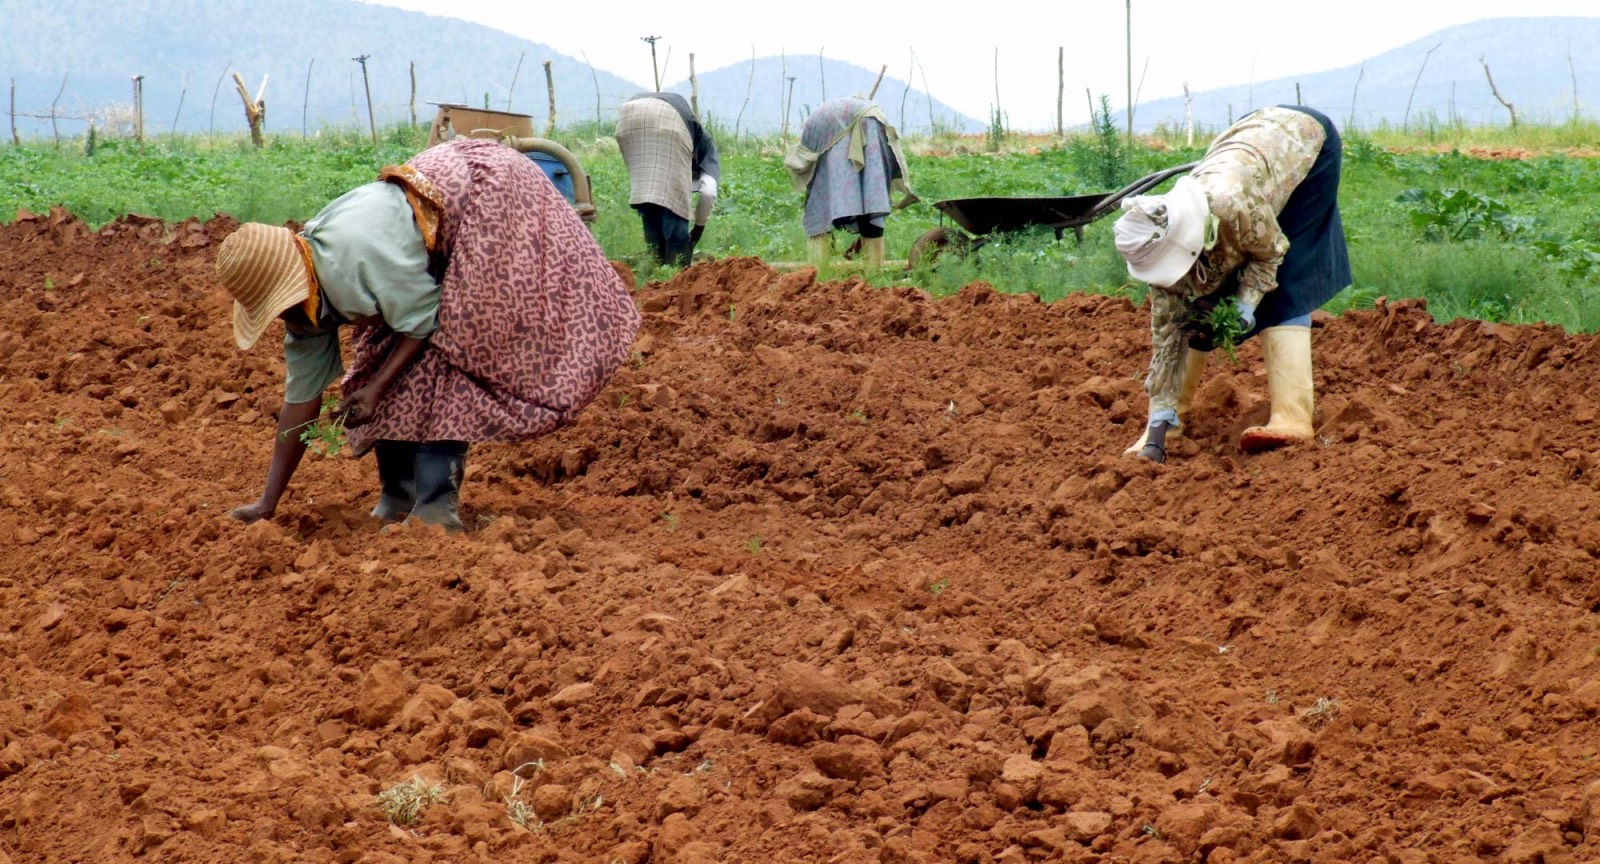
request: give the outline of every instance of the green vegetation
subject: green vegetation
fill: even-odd
[[[1430,310],[1443,321],[1458,316],[1518,322],[1549,321],[1576,330],[1600,329],[1600,237],[1595,230],[1597,204],[1589,191],[1600,187],[1600,160],[1566,152],[1595,153],[1600,127],[1590,124],[1492,129],[1462,127],[1423,118],[1406,133],[1390,129],[1347,135],[1341,201],[1356,283],[1328,304],[1330,311],[1369,306],[1377,298],[1427,297]],[[95,226],[132,212],[173,220],[224,212],[241,219],[275,223],[307,219],[330,199],[371,178],[380,165],[403,161],[423,145],[423,131],[393,126],[376,147],[356,132],[326,130],[307,140],[293,134],[268,138],[268,147],[255,152],[244,137],[161,137],[144,146],[100,134],[89,156],[83,137],[55,149],[48,141],[0,147],[0,219],[9,220],[18,207],[38,212],[58,203]],[[1062,196],[1108,192],[1148,173],[1201,156],[1173,131],[1145,137],[1130,149],[1108,122],[1065,142],[1005,133],[999,152],[986,152],[996,133],[965,138],[947,135],[907,141],[912,181],[923,201],[889,218],[886,240],[889,259],[903,258],[915,239],[933,226],[950,225],[932,203],[949,198]],[[976,253],[943,255],[910,274],[890,269],[869,277],[876,285],[911,284],[943,296],[979,280],[1006,292],[1031,292],[1050,302],[1073,292],[1112,293],[1141,301],[1145,288],[1129,280],[1110,238],[1114,213],[1084,228],[1082,241],[1041,226],[991,237]],[[782,167],[782,141],[730,136],[723,146],[724,176],[716,215],[698,249],[715,257],[752,255],[775,263],[805,260],[800,198]],[[605,126],[587,123],[555,135],[575,151],[591,176],[600,215],[594,234],[610,256],[628,262],[643,279],[666,279],[675,271],[649,262],[637,221],[628,207],[626,168]],[[1514,149],[1518,159],[1476,159],[1477,148]]]

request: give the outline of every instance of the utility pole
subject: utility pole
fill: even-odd
[[[372,142],[375,146],[377,142],[370,90],[370,84],[368,76],[366,62],[371,55],[364,54],[352,59],[361,66],[369,118],[369,128]]]
[[[641,37],[641,41],[649,43],[651,50],[653,77],[655,88],[655,92],[660,92],[661,88],[656,56],[656,42],[663,37],[657,36]]]

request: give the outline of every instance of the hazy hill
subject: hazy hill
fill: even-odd
[[[1350,124],[1353,95],[1356,127],[1374,127],[1383,121],[1398,126],[1404,119],[1408,97],[1421,68],[1410,115],[1411,123],[1426,122],[1430,113],[1440,123],[1448,122],[1453,112],[1469,124],[1508,123],[1509,115],[1494,98],[1478,58],[1483,55],[1503,96],[1515,105],[1521,120],[1542,123],[1561,122],[1572,117],[1574,72],[1583,116],[1600,117],[1600,57],[1592,48],[1600,42],[1600,18],[1505,18],[1484,20],[1452,27],[1369,59],[1364,63],[1327,71],[1195,93],[1192,100],[1195,122],[1213,130],[1257,107],[1294,102],[1297,82],[1303,103],[1323,110],[1342,127]],[[1134,115],[1137,128],[1148,129],[1158,124],[1181,126],[1185,112],[1182,96],[1139,104]],[[1425,53],[1434,45],[1439,45],[1422,68]]]
[[[828,99],[870,93],[878,72],[832,59],[819,62],[815,55],[786,57],[767,57],[697,74],[702,116],[731,131],[737,122],[740,130],[771,131],[781,129],[786,93],[785,73],[795,78],[790,106],[790,129],[797,129],[810,109]],[[874,98],[901,132],[927,133],[931,129],[980,132],[986,125],[939,101],[931,100],[921,91],[908,87],[905,82],[886,74]],[[667,88],[686,95],[691,91],[687,79]]]
[[[549,107],[542,62],[552,60],[560,126],[582,119],[612,119],[619,104],[648,86],[594,70],[581,60],[485,26],[377,5],[327,0],[0,0],[4,37],[0,42],[0,87],[14,77],[18,113],[47,116],[59,90],[62,134],[80,134],[91,115],[103,126],[127,119],[132,99],[131,76],[143,74],[146,132],[243,130],[245,123],[231,73],[241,71],[252,94],[267,73],[267,131],[297,131],[302,127],[366,125],[366,106],[359,66],[351,59],[365,53],[378,124],[408,119],[411,61],[416,63],[418,120],[425,123],[433,116],[429,101],[462,102],[505,110],[511,92],[510,110],[545,118]],[[875,73],[831,60],[822,71],[813,57],[803,66],[790,57],[791,74],[796,76],[793,109],[795,120],[820,99],[823,74],[831,95],[869,90]],[[757,80],[740,128],[758,132],[777,131],[781,122],[782,77],[777,57],[757,62]],[[749,64],[700,75],[703,111],[731,129],[745,98]],[[935,102],[932,115],[942,127],[981,128],[979,123]],[[928,128],[929,104],[915,92],[905,102],[908,124]],[[904,86],[886,78],[878,97],[896,119]],[[17,125],[24,136],[50,136],[50,120],[22,117]]]
[[[131,75],[143,73],[147,132],[169,132],[176,120],[180,131],[209,129],[214,91],[216,128],[234,131],[244,127],[243,114],[230,72],[241,71],[253,95],[264,73],[271,77],[265,97],[268,130],[299,130],[304,112],[308,126],[367,124],[360,68],[351,59],[365,53],[378,123],[407,118],[410,87],[408,63],[416,61],[418,120],[432,119],[431,100],[482,104],[487,92],[494,108],[504,109],[520,55],[526,52],[514,91],[513,109],[544,118],[548,108],[542,62],[552,60],[560,110],[594,113],[597,80],[601,103],[619,102],[639,87],[603,71],[592,77],[589,66],[544,46],[475,24],[368,4],[317,0],[0,0],[0,21],[6,22],[0,45],[0,78],[16,78],[18,112],[45,114],[67,74],[61,109],[78,117],[131,102]],[[50,134],[50,122],[18,123],[25,134]],[[63,123],[63,132],[81,132],[83,123]],[[226,68],[230,76],[216,87]]]

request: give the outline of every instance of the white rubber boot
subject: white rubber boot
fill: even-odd
[[[1270,419],[1266,426],[1247,428],[1240,438],[1240,449],[1247,453],[1257,453],[1311,440],[1314,436],[1313,422],[1314,394],[1310,328],[1306,326],[1281,326],[1264,329],[1260,332],[1271,403]]]
[[[885,252],[884,237],[876,238],[862,238],[861,243],[861,257],[868,272],[875,272],[882,269]]]
[[[1190,348],[1186,348],[1184,376],[1178,397],[1177,410],[1180,423],[1189,415],[1193,400],[1203,376],[1210,354]],[[1137,454],[1148,442],[1148,425],[1139,439],[1130,447],[1125,450],[1124,454]],[[1166,437],[1168,442],[1183,437],[1183,425],[1169,430]]]
[[[820,270],[828,265],[832,255],[832,240],[831,233],[807,238],[807,261]]]

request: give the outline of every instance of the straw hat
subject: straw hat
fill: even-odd
[[[274,319],[286,310],[307,301],[311,288],[305,264],[292,232],[288,228],[256,223],[244,223],[221,244],[216,261],[216,277],[235,299],[233,319],[235,342],[243,350],[250,349]]]
[[[1157,287],[1171,287],[1187,273],[1205,247],[1210,213],[1207,197],[1200,183],[1191,177],[1180,177],[1171,192],[1161,195],[1129,197],[1122,202],[1124,213],[1116,222],[1114,228],[1116,247],[1125,259],[1130,276]]]

